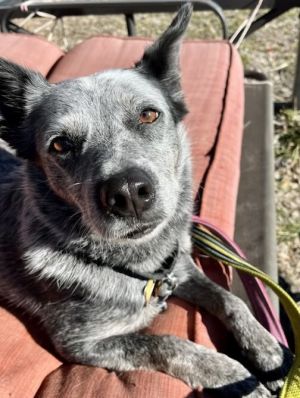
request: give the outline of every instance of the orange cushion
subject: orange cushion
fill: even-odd
[[[201,199],[200,213],[202,217],[219,226],[229,235],[233,235],[235,208],[239,175],[239,165],[242,133],[243,129],[243,71],[238,54],[229,43],[214,41],[187,41],[183,44],[181,62],[182,66],[183,86],[190,112],[186,119],[192,146],[195,194],[199,191]],[[119,375],[114,372],[77,365],[63,365],[58,368],[60,362],[40,347],[24,330],[24,326],[12,315],[2,310],[0,314],[0,372],[7,381],[0,396],[7,397],[10,391],[16,396],[33,397],[42,382],[37,397],[115,397],[143,397],[147,398],[168,397],[199,397],[203,394],[197,390],[193,392],[183,383],[159,372],[132,372]],[[59,60],[48,76],[50,81],[57,81],[68,78],[81,76],[114,67],[130,67],[141,57],[144,47],[151,41],[135,38],[95,37],[80,44]],[[171,299],[168,312],[158,316],[147,332],[160,334],[167,333],[190,339],[196,342],[222,351],[226,350],[228,335],[224,328],[210,315],[179,300]],[[229,286],[229,274],[227,269],[212,265],[209,260],[202,264],[206,273],[223,286]],[[33,369],[26,367],[26,363],[32,363],[36,365]],[[43,381],[47,373],[57,369]]]
[[[32,69],[38,71],[45,76],[46,76],[55,64],[64,54],[60,49],[47,41],[43,37],[28,35],[24,35],[9,33],[0,33],[0,57],[4,58]]]

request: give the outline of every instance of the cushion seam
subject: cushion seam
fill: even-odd
[[[201,214],[203,193],[204,193],[206,186],[207,178],[215,158],[216,150],[220,135],[223,124],[228,95],[229,82],[231,73],[232,66],[233,54],[232,46],[228,42],[227,44],[229,47],[229,62],[225,85],[224,94],[222,100],[221,114],[217,128],[215,138],[212,146],[205,156],[205,157],[209,156],[209,161],[202,178],[200,182],[198,191],[196,195],[196,203],[195,210],[196,214]]]

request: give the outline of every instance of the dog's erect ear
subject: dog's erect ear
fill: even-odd
[[[0,136],[12,146],[21,156],[28,157],[26,154],[26,148],[32,147],[33,143],[32,141],[33,137],[30,137],[30,132],[27,132],[25,137],[24,123],[31,112],[39,103],[43,94],[48,91],[50,86],[43,77],[37,72],[31,71],[13,63],[0,58],[0,111],[1,129]]]
[[[172,111],[176,121],[180,121],[187,112],[180,83],[180,77],[179,56],[181,40],[185,32],[191,17],[193,8],[192,3],[187,3],[181,7],[178,13],[173,20],[171,24],[167,29],[150,47],[146,49],[142,58],[136,65],[137,70],[141,73],[148,75],[158,80],[162,86],[164,93],[166,94],[171,105]]]

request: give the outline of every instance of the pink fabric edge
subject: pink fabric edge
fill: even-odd
[[[280,322],[275,310],[271,303],[271,302],[263,282],[257,278],[237,270],[239,276],[243,284],[252,306],[256,317],[263,326],[282,344],[288,347],[288,343]],[[201,224],[205,226],[215,233],[221,238],[225,240],[237,254],[246,259],[246,257],[239,246],[222,231],[217,227],[213,225],[209,222],[197,216],[192,217],[193,222]]]

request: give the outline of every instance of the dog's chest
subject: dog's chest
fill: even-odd
[[[104,339],[112,336],[135,332],[148,327],[156,316],[162,311],[162,301],[157,297],[152,297],[148,304],[145,302],[144,293],[144,283],[137,283],[137,281],[124,280],[118,278],[115,282],[114,287],[111,283],[107,285],[104,280],[100,291],[96,298],[85,300],[75,300],[74,298],[63,302],[54,302],[48,306],[47,317],[49,320],[49,312],[52,312],[53,326],[57,329],[53,332],[58,333],[57,326],[59,323],[63,329],[67,329],[71,339],[77,340],[77,339],[89,336],[97,337],[97,339]]]

